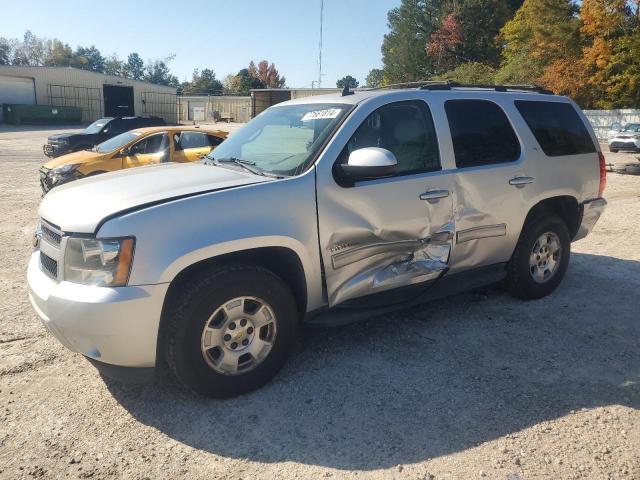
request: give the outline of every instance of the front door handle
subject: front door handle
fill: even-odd
[[[449,196],[449,190],[429,190],[419,195],[420,200],[424,200],[435,203],[440,199],[444,198]]]
[[[535,179],[533,177],[525,176],[518,176],[509,180],[509,184],[517,187],[518,188],[523,188],[525,185],[533,183]]]

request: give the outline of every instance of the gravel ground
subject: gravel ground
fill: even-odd
[[[165,373],[149,385],[124,385],[103,379],[85,359],[64,349],[41,325],[27,299],[25,272],[40,194],[36,169],[43,160],[41,145],[51,130],[0,127],[0,204],[2,219],[0,226],[0,446],[0,478],[103,478],[166,479],[185,478],[266,479],[271,478],[548,479],[640,479],[640,323],[638,319],[640,276],[640,177],[610,174],[606,195],[610,205],[591,237],[574,244],[569,273],[555,294],[538,301],[520,302],[498,288],[463,295],[342,328],[306,330],[286,368],[262,390],[226,402],[206,400],[179,389]],[[606,155],[608,162],[633,161],[633,154]]]

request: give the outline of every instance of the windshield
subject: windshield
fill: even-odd
[[[325,141],[333,132],[340,121],[349,110],[350,105],[340,104],[326,104],[312,103],[299,105],[275,106],[264,111],[218,146],[207,158],[214,160],[237,159],[247,164],[254,165],[258,170],[279,175],[296,175],[302,172],[314,157]]]
[[[99,133],[102,129],[111,119],[112,118],[105,118],[97,120],[88,126],[84,131],[85,134],[94,134]]]
[[[141,135],[140,133],[129,131],[131,132],[125,132],[97,145],[94,149],[99,153],[106,153],[114,151],[124,146]]]
[[[640,124],[627,124],[623,130],[623,131],[628,132],[639,132],[640,130]]]

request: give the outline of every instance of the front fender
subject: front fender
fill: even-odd
[[[198,262],[225,254],[263,247],[285,247],[296,253],[304,270],[307,286],[307,305],[309,309],[320,307],[323,303],[322,282],[318,244],[314,168],[299,177],[276,180],[192,196],[126,213],[104,223],[98,233],[98,237],[135,236],[136,242],[133,265],[129,281],[129,285],[144,285],[170,282],[184,269]]]

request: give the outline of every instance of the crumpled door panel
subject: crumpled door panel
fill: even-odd
[[[369,231],[365,243],[354,237],[350,240],[344,239],[333,244],[335,252],[331,256],[331,267],[344,280],[338,284],[330,284],[329,292],[329,305],[336,305],[346,300],[399,287],[420,283],[437,278],[447,269],[455,231],[452,219],[433,234],[422,238],[399,240],[388,240],[390,238],[406,236],[406,232],[387,232],[382,238]]]

